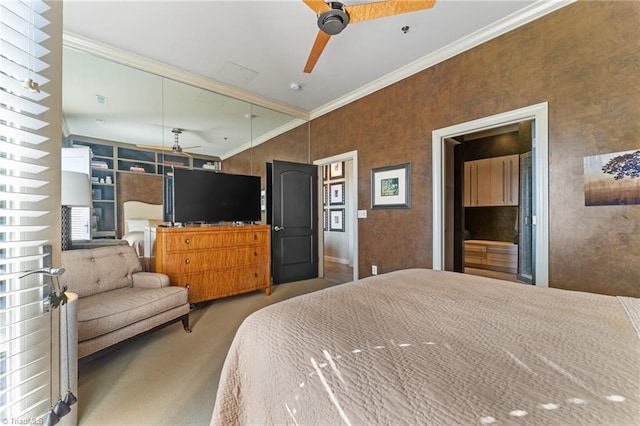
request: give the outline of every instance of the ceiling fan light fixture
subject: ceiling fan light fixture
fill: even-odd
[[[331,9],[318,15],[318,21],[317,21],[319,29],[327,34],[332,36],[340,33],[349,23],[349,16],[343,8],[344,4],[337,2],[330,2]]]

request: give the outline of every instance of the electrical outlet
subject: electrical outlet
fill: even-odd
[[[378,270],[377,265],[372,265],[371,269],[372,271],[372,275],[376,275],[378,274]]]

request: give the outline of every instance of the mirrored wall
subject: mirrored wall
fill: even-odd
[[[65,45],[63,52],[63,130],[65,147],[89,147],[91,154],[89,159],[92,184],[92,204],[81,219],[89,222],[91,239],[102,238],[121,238],[128,231],[123,206],[126,201],[135,200],[153,204],[163,204],[165,222],[170,220],[171,171],[173,167],[219,170],[224,171],[224,159],[246,151],[305,122],[299,118],[146,71],[70,47]]]
[[[66,135],[79,136],[147,147],[171,147],[175,142],[176,134],[171,130],[179,128],[178,143],[187,153],[226,158],[271,138],[283,130],[302,123],[300,119],[263,107],[141,70],[65,46],[63,56],[63,115]]]

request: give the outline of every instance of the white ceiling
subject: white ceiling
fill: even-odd
[[[241,117],[253,117],[249,138],[255,138],[284,128],[295,117],[295,124],[322,114],[561,7],[571,2],[531,1],[437,0],[432,9],[352,24],[341,33],[332,37],[311,74],[302,71],[318,31],[315,13],[300,0],[169,1],[86,1],[64,0],[65,44],[111,59],[253,103],[253,107],[239,101],[236,106]],[[127,116],[121,132],[126,136],[111,140],[131,139],[145,114],[154,116],[155,126],[167,130],[159,138],[165,142],[173,142],[170,127],[181,127],[187,130],[181,137],[181,145],[186,146],[193,142],[204,147],[190,151],[225,156],[237,151],[237,144],[247,144],[246,135],[230,137],[232,130],[212,132],[222,123],[196,124],[197,107],[182,111],[181,118],[169,123],[167,101],[150,98],[145,101],[161,113],[141,114],[144,109],[124,97],[133,91],[128,85],[124,92],[109,96],[108,103],[122,101],[122,108],[102,126]],[[96,116],[84,114],[84,125],[79,118],[90,106],[95,109],[95,94],[106,94],[106,89],[97,86],[110,78],[121,82],[132,77],[115,65],[110,68],[91,55],[69,54],[65,51],[63,102],[66,124],[70,133],[87,135],[89,122],[95,127]],[[262,117],[276,120],[258,131],[256,122]],[[219,103],[211,93],[204,90],[208,105]],[[157,87],[163,83],[145,81],[136,83],[136,90],[147,84]],[[154,138],[136,137],[135,143],[146,143]],[[300,91],[290,90],[291,83],[301,85]],[[201,139],[188,139],[200,131]],[[407,34],[400,29],[409,26]],[[269,110],[276,110],[289,115],[279,114]],[[187,116],[194,119],[186,124]],[[92,68],[83,64],[93,62]]]

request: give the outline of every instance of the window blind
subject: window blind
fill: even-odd
[[[43,251],[43,247],[55,238],[55,217],[50,208],[55,190],[50,181],[53,163],[51,153],[56,144],[50,141],[56,137],[56,130],[46,121],[52,100],[47,90],[50,81],[46,78],[48,65],[46,59],[50,52],[43,45],[49,37],[46,30],[50,23],[44,16],[51,7],[42,0],[1,0],[0,5],[0,307],[0,421],[6,424],[20,424],[29,419],[38,419],[50,409],[52,371],[50,367],[52,358],[51,317],[44,305],[44,299],[50,291],[39,274],[20,279],[21,272],[41,267],[51,263],[50,252]]]

